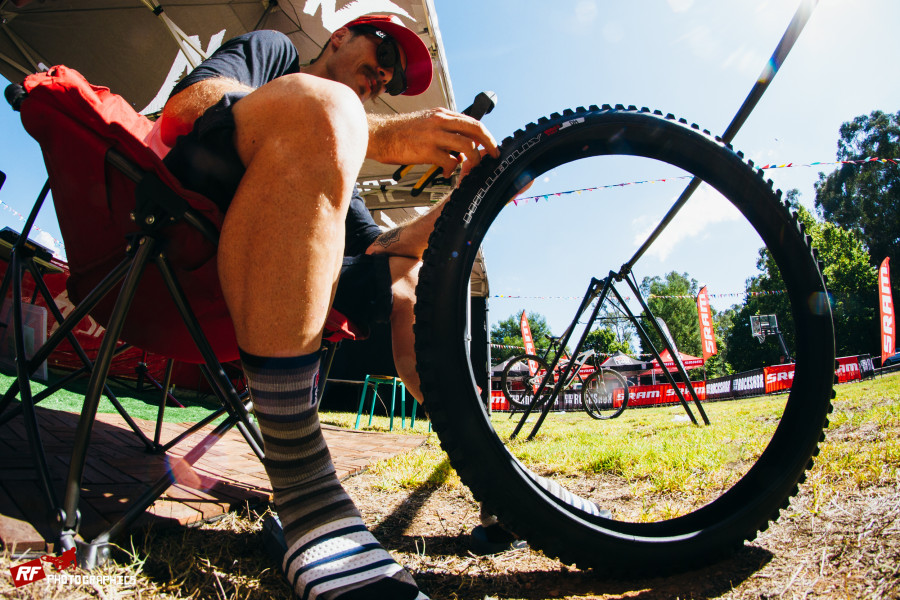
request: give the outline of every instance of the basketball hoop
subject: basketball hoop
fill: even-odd
[[[755,338],[762,344],[768,335],[779,333],[776,315],[773,314],[769,315],[750,315],[751,334]]]

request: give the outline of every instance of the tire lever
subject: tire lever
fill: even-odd
[[[475,98],[471,105],[461,112],[479,121],[485,115],[490,113],[496,105],[497,97],[494,92],[489,91],[487,92],[480,92]],[[441,168],[434,164],[416,183],[411,190],[411,196],[416,197],[436,178]],[[405,177],[412,169],[414,165],[403,165],[396,170],[393,176],[394,181],[399,181]],[[450,152],[455,157],[459,157],[459,152]]]

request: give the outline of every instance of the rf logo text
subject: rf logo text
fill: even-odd
[[[75,567],[76,557],[76,549],[72,548],[57,557],[46,555],[16,566],[10,568],[12,579],[15,586],[18,587],[38,581],[45,578],[46,574],[43,567],[43,561],[49,562],[55,567],[57,571],[61,571]]]

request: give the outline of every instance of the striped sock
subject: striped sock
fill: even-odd
[[[612,515],[610,510],[600,508],[593,502],[576,495],[564,488],[554,481],[538,475],[529,470],[517,459],[515,459],[521,468],[528,473],[531,478],[544,490],[562,501],[577,509],[588,513],[594,516],[610,519]]]
[[[264,465],[273,487],[276,508],[283,527],[288,550],[283,563],[283,571],[298,597],[304,600],[425,600],[408,572],[395,562],[367,529],[356,507],[339,482],[319,424],[316,389],[318,377],[318,354],[287,358],[259,357],[242,352],[241,356],[257,419],[263,435],[265,456]]]

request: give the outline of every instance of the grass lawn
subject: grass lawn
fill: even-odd
[[[605,587],[596,578],[527,549],[486,558],[469,554],[465,534],[477,520],[477,506],[453,469],[433,433],[421,448],[372,465],[365,474],[344,482],[372,530],[399,561],[408,567],[432,599],[642,598],[895,597],[900,591],[900,509],[895,502],[900,492],[900,372],[865,381],[838,386],[826,439],[797,498],[774,526],[738,556],[704,571],[679,577],[621,582]],[[615,421],[597,422],[582,413],[551,413],[534,442],[511,442],[511,451],[532,469],[613,510],[614,518],[635,521],[669,518],[702,504],[728,486],[748,468],[778,423],[785,395],[704,404],[712,423],[711,427],[692,427],[679,406],[628,410]],[[290,593],[261,547],[261,515],[248,513],[191,529],[149,532],[126,542],[118,562],[100,569],[100,573],[134,575],[133,585],[69,589],[42,582],[17,590],[0,578],[0,596],[15,598],[86,597],[195,598],[287,598]],[[322,413],[321,422],[351,427],[356,414]],[[516,422],[497,412],[491,421],[501,436]],[[387,418],[376,417],[377,429],[387,430]],[[18,564],[4,556],[1,566]]]
[[[122,384],[112,382],[110,388],[127,412],[133,417],[153,421],[157,419],[159,403],[162,393],[147,383],[143,392],[136,390],[134,382]],[[184,405],[184,409],[167,405],[164,415],[164,421],[175,423],[199,421],[213,412],[220,404],[211,394],[204,394],[189,390],[176,390],[175,397]],[[40,402],[38,406],[48,409],[80,413],[87,386],[87,378],[80,378]],[[102,396],[98,409],[99,413],[115,413],[116,409],[106,396]],[[4,371],[0,376],[0,389],[6,390],[15,382],[15,376]],[[44,391],[48,386],[38,382],[32,382],[32,395],[36,395]],[[50,371],[50,385],[66,373]]]

